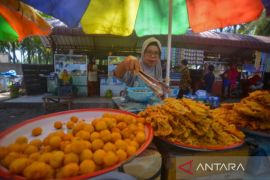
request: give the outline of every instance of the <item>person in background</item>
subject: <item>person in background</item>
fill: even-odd
[[[59,77],[60,83],[60,85],[71,85],[72,81],[72,80],[71,76],[66,69],[64,69],[62,73],[61,73]]]
[[[156,38],[152,37],[147,39],[146,39],[143,44],[141,54],[141,58],[139,61],[136,57],[132,56],[128,56],[120,63],[119,63],[114,72],[114,76],[126,83],[127,86],[143,86],[145,85],[142,80],[139,79],[137,73],[141,70],[152,77],[160,81],[162,81],[162,70],[160,58],[161,56],[161,43]]]
[[[203,66],[203,76],[204,76],[210,71],[208,70],[209,64],[208,63],[204,63]]]
[[[72,85],[72,78],[71,76],[65,68],[61,74],[60,73],[59,80],[58,95],[61,96],[71,96],[76,95],[77,91],[77,88],[76,87]]]
[[[207,93],[211,94],[212,92],[212,88],[215,80],[215,76],[213,72],[214,71],[214,67],[213,65],[209,65],[208,67],[208,71],[204,76],[204,80],[203,78],[204,84],[204,88],[207,92]]]
[[[191,79],[189,70],[187,66],[188,63],[187,60],[182,60],[181,63],[180,68],[180,72],[179,70],[181,77],[179,87],[179,92],[177,98],[178,99],[182,98],[184,94],[189,94],[191,91]]]
[[[237,86],[237,81],[239,74],[239,73],[236,66],[234,64],[230,66],[229,74],[230,88],[230,96],[232,92],[236,90]]]
[[[220,75],[222,79],[222,97],[225,98],[230,96],[230,84],[229,75],[229,71],[230,67],[228,66],[224,67],[226,68],[224,72]]]
[[[97,95],[98,83],[98,68],[96,64],[95,65],[95,60],[93,60],[89,63],[88,68],[88,96],[92,96]]]

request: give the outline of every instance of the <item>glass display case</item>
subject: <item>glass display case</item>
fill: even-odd
[[[59,75],[65,68],[72,77],[72,85],[75,86],[77,96],[86,96],[88,95],[87,78],[87,68],[88,60],[86,55],[78,55],[60,54],[55,54],[54,57],[54,62],[55,72]]]

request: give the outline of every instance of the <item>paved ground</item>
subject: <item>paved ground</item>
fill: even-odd
[[[43,114],[43,109],[40,107],[36,108],[30,107],[23,107],[19,108],[17,107],[11,108],[13,107],[8,107],[6,108],[0,108],[0,132],[14,125],[29,119]]]
[[[0,95],[0,102],[3,101],[7,100],[11,97],[10,96],[9,92],[1,92]]]
[[[42,98],[45,95],[22,96],[16,98],[10,99],[9,93],[0,93],[0,132],[14,125],[29,119],[45,114],[42,104],[43,103]],[[85,108],[113,108],[112,100],[108,99],[99,97],[82,97],[80,98],[75,98],[73,101],[72,109]],[[54,106],[50,105],[49,113],[60,111],[64,111],[68,108],[64,106]]]

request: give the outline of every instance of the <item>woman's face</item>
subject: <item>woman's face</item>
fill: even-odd
[[[144,63],[148,66],[150,67],[154,67],[160,60],[160,51],[158,47],[154,45],[149,45],[151,46],[148,46],[144,52],[143,59]]]

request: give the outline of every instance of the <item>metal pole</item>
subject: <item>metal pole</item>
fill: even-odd
[[[172,31],[172,6],[173,0],[169,0],[169,9],[168,26],[168,32],[167,49],[167,56],[166,73],[166,77],[165,81],[168,86],[170,85],[170,72],[171,56],[171,47]],[[167,94],[166,92],[165,97],[168,97],[168,93]]]

